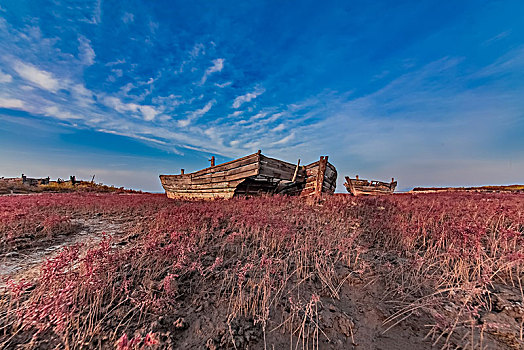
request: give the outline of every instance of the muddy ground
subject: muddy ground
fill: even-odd
[[[65,247],[77,244],[83,244],[87,248],[100,241],[104,234],[119,237],[123,232],[123,222],[119,219],[109,219],[96,216],[91,218],[75,219],[70,221],[76,228],[72,234],[55,236],[51,239],[42,241],[37,243],[31,242],[30,248],[11,251],[0,257],[0,288],[4,286],[7,278],[14,277],[19,278],[24,277],[28,278],[36,276],[39,269],[39,265],[47,259],[54,257],[59,251]]]
[[[146,322],[132,326],[141,335],[151,332],[157,335],[159,344],[151,348],[182,349],[331,349],[357,349],[390,350],[460,348],[470,334],[466,328],[457,328],[450,338],[445,334],[433,332],[435,320],[421,308],[394,316],[405,304],[391,302],[391,296],[386,294],[382,271],[376,263],[376,253],[371,250],[363,256],[369,267],[366,271],[358,272],[341,269],[338,273],[346,277],[338,292],[339,298],[331,298],[328,293],[320,294],[313,314],[303,316],[303,320],[290,320],[291,311],[282,306],[280,314],[273,314],[265,328],[252,319],[240,318],[228,321],[228,302],[218,298],[217,287],[221,281],[210,280],[196,288],[182,281],[178,288],[185,291],[177,301],[177,312],[168,316],[162,315],[148,315]],[[114,237],[114,248],[129,243],[129,238],[124,235],[125,222],[121,218],[95,217],[74,220],[79,227],[77,231],[66,236],[59,236],[51,242],[17,252],[9,252],[0,257],[0,277],[4,286],[8,278],[30,278],[38,275],[40,263],[56,255],[65,246],[82,243],[85,249],[99,242],[105,233]],[[518,288],[493,287],[494,309],[480,317],[483,323],[505,325],[493,331],[486,330],[483,339],[472,339],[471,349],[522,349],[522,324],[516,324],[514,313],[522,313],[521,296]],[[25,339],[15,337],[6,345],[6,349],[55,348],[57,343],[43,339],[39,342],[32,343]],[[95,336],[79,348],[115,348],[115,344],[107,343],[103,336]],[[310,286],[311,291],[321,290],[320,281],[317,286],[313,280]],[[114,319],[114,326],[118,330],[119,320]]]

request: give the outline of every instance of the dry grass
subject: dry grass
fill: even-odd
[[[109,237],[82,255],[79,247],[71,247],[43,265],[38,280],[12,282],[3,302],[0,320],[0,342],[5,346],[31,341],[36,347],[46,340],[50,346],[68,346],[73,348],[110,347],[131,348],[164,346],[170,336],[155,333],[154,320],[175,318],[192,304],[212,306],[220,310],[217,317],[225,324],[226,333],[222,339],[207,339],[208,347],[245,348],[250,341],[266,342],[266,335],[284,330],[289,335],[292,348],[316,349],[330,337],[322,327],[319,316],[322,300],[337,300],[352,273],[364,274],[372,272],[385,283],[383,298],[391,302],[392,314],[385,322],[385,329],[423,312],[433,319],[428,335],[434,344],[444,347],[458,344],[476,348],[491,331],[483,318],[493,310],[491,299],[499,286],[515,287],[522,291],[524,212],[524,197],[510,194],[435,194],[356,199],[345,197],[332,197],[317,205],[308,205],[297,198],[273,197],[206,202],[165,201],[144,196],[139,205],[129,202],[120,206],[102,196],[91,204],[66,202],[56,205],[58,213],[72,213],[71,207],[97,206],[96,211],[118,215],[123,212],[134,223],[125,242],[116,242]],[[263,331],[259,339],[238,337],[233,325],[244,318]]]

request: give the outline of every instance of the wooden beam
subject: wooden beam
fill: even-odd
[[[321,196],[324,180],[324,178],[326,170],[327,161],[328,157],[321,156],[320,158],[316,184],[315,190],[315,194],[318,198],[319,197]]]
[[[297,164],[292,180],[290,181],[295,182],[296,180],[300,164],[300,160],[299,158]]]

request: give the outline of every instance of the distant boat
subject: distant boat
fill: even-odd
[[[358,174],[354,180],[346,176],[346,181],[344,184],[348,192],[355,196],[362,195],[377,195],[392,194],[397,186],[397,182],[392,178],[391,182],[389,183],[373,180],[370,181],[362,179],[359,179]]]
[[[210,158],[211,163],[210,167],[191,173],[182,173],[178,175],[160,175],[161,182],[169,198],[192,199],[230,198],[238,196],[248,196],[266,194],[282,194],[307,196],[318,195],[322,193],[333,194],[335,190],[337,173],[335,167],[328,162],[328,157],[320,157],[320,160],[305,166],[300,166],[300,160],[295,164],[268,157],[258,152],[226,163],[214,165],[214,157]]]

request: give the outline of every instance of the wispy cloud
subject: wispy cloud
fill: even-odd
[[[210,75],[217,72],[221,72],[224,66],[224,61],[226,61],[222,58],[219,58],[212,61],[213,65],[206,70],[200,82],[201,85],[205,83]]]
[[[112,62],[108,62],[104,65],[108,66],[111,66],[124,64],[126,63],[126,59],[118,59],[120,60],[110,61]]]
[[[193,47],[190,53],[191,58],[196,58],[200,56],[205,54],[205,46],[201,43],[196,43]]]
[[[78,40],[79,40],[79,57],[80,59],[83,63],[84,64],[89,66],[94,64],[96,55],[94,50],[93,49],[90,44],[91,44],[90,40],[89,40],[83,36],[80,36]]]
[[[477,78],[483,78],[503,74],[507,74],[507,72],[524,71],[524,46],[515,49],[505,54],[500,57],[494,62],[480,69],[476,72],[472,74],[472,77]]]
[[[97,131],[110,134],[128,137],[158,144],[165,146],[168,145],[166,142],[149,137],[142,136],[138,134],[130,132],[121,132],[112,130],[102,129],[98,129]]]
[[[490,45],[509,36],[512,32],[511,30],[506,30],[494,36],[483,42],[483,45]]]
[[[0,83],[8,83],[12,81],[12,76],[6,73],[4,73],[1,69],[0,71]]]
[[[134,22],[134,14],[127,12],[126,11],[122,17],[122,21],[127,24]]]
[[[51,106],[44,109],[44,115],[52,117],[63,120],[81,120],[85,118],[84,116],[80,115],[76,115],[68,111],[61,110],[59,107],[55,106]]]
[[[184,73],[185,69],[185,67],[189,64],[193,62],[201,56],[203,56],[206,54],[205,45],[202,43],[195,43],[192,48],[189,52],[186,52],[186,57],[182,62],[177,70],[174,71],[175,74],[180,74]]]
[[[154,120],[157,115],[161,113],[158,109],[153,106],[149,105],[141,105],[134,103],[126,103],[122,102],[119,98],[112,96],[106,96],[104,99],[104,104],[114,109],[118,112],[123,113],[130,112],[135,113],[140,112],[146,121],[150,121]]]
[[[243,104],[257,98],[259,96],[265,92],[265,89],[261,88],[259,88],[254,91],[237,97],[236,97],[233,103],[232,107],[236,109],[240,107]]]
[[[22,100],[11,98],[0,97],[0,108],[15,109],[20,109],[24,107],[24,104]]]
[[[60,87],[59,81],[50,73],[44,70],[41,70],[30,64],[24,63],[20,61],[16,60],[13,65],[13,69],[23,78],[29,82],[33,83],[39,87],[52,92],[56,92]]]
[[[293,132],[288,135],[277,141],[273,142],[272,146],[273,145],[284,145],[288,143],[294,139],[295,135],[295,133]]]
[[[220,88],[224,88],[231,85],[233,83],[230,81],[227,82],[219,84],[221,83],[215,83],[215,87],[216,86]]]
[[[209,111],[216,102],[216,100],[211,100],[203,107],[202,108],[195,111],[189,112],[188,117],[177,122],[178,126],[183,127],[188,127],[190,123],[196,119],[201,117],[207,113],[209,112]]]

